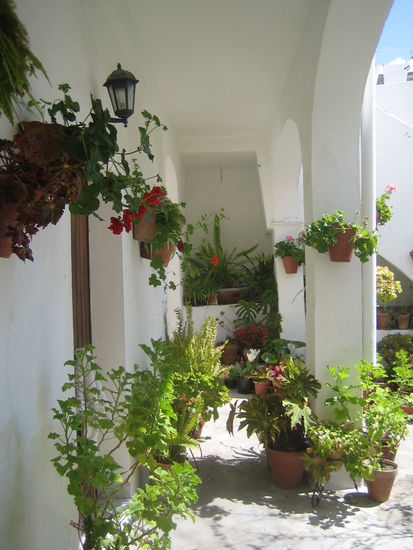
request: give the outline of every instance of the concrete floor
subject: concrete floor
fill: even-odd
[[[234,425],[234,438],[227,434],[225,426],[229,406],[224,406],[219,419],[204,426],[203,437],[208,438],[194,454],[201,478],[203,482],[198,491],[199,501],[194,507],[195,521],[178,519],[176,531],[172,532],[172,550],[256,550],[260,549],[281,550],[326,550],[369,549],[413,550],[413,474],[411,470],[413,455],[413,424],[410,423],[410,437],[403,442],[396,459],[399,466],[399,472],[389,501],[379,504],[368,499],[365,487],[360,487],[358,502],[354,502],[355,488],[323,493],[319,508],[313,509],[311,502],[312,489],[306,479],[298,489],[285,490],[277,488],[272,482],[263,451],[256,438],[247,439],[245,430],[238,432],[238,424]]]

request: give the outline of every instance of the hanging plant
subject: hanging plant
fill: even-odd
[[[17,16],[15,12],[15,3],[11,0],[0,0],[0,112],[3,112],[12,125],[16,114],[16,106],[20,98],[26,94],[31,98],[31,89],[29,81],[29,77],[39,70],[47,79],[47,75],[42,64],[35,55],[31,52],[29,38],[26,29]]]

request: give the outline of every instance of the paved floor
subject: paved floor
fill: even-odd
[[[358,502],[352,500],[355,494],[355,489],[330,490],[323,494],[319,507],[314,510],[311,504],[311,487],[306,479],[298,489],[282,490],[273,485],[262,449],[255,437],[248,440],[244,430],[238,432],[236,423],[233,437],[226,433],[225,425],[228,409],[226,405],[217,422],[206,424],[202,435],[209,439],[203,442],[200,451],[194,453],[203,483],[199,490],[199,500],[194,509],[196,518],[194,523],[189,520],[179,520],[176,531],[172,533],[172,550],[326,550],[369,549],[413,550],[413,474],[411,470],[413,459],[413,424],[410,422],[410,436],[402,445],[397,456],[399,471],[389,502],[378,504],[368,499],[365,488],[361,486]]]

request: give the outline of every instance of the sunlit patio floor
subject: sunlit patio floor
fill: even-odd
[[[247,439],[245,430],[238,431],[238,423],[234,427],[234,438],[226,432],[226,420],[229,409],[229,405],[223,407],[218,421],[205,424],[203,435],[206,439],[194,454],[199,472],[203,482],[198,491],[200,501],[194,506],[195,522],[179,519],[172,535],[172,550],[248,550],[269,549],[330,550],[364,549],[413,550],[413,423],[409,424],[410,436],[402,444],[396,459],[400,469],[391,496],[387,502],[379,504],[368,499],[365,486],[359,487],[359,495],[349,484],[346,489],[325,491],[317,508],[313,508],[311,500],[312,488],[306,478],[298,489],[285,490],[277,488],[272,482],[263,451],[256,438]],[[335,486],[343,486],[344,474],[336,474]],[[231,391],[234,401],[236,394]]]

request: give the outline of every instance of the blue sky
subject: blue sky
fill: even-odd
[[[392,8],[385,23],[382,34],[376,49],[376,64],[382,65],[393,61],[395,58],[400,57],[406,60],[410,59],[413,55],[413,0],[395,0]]]

